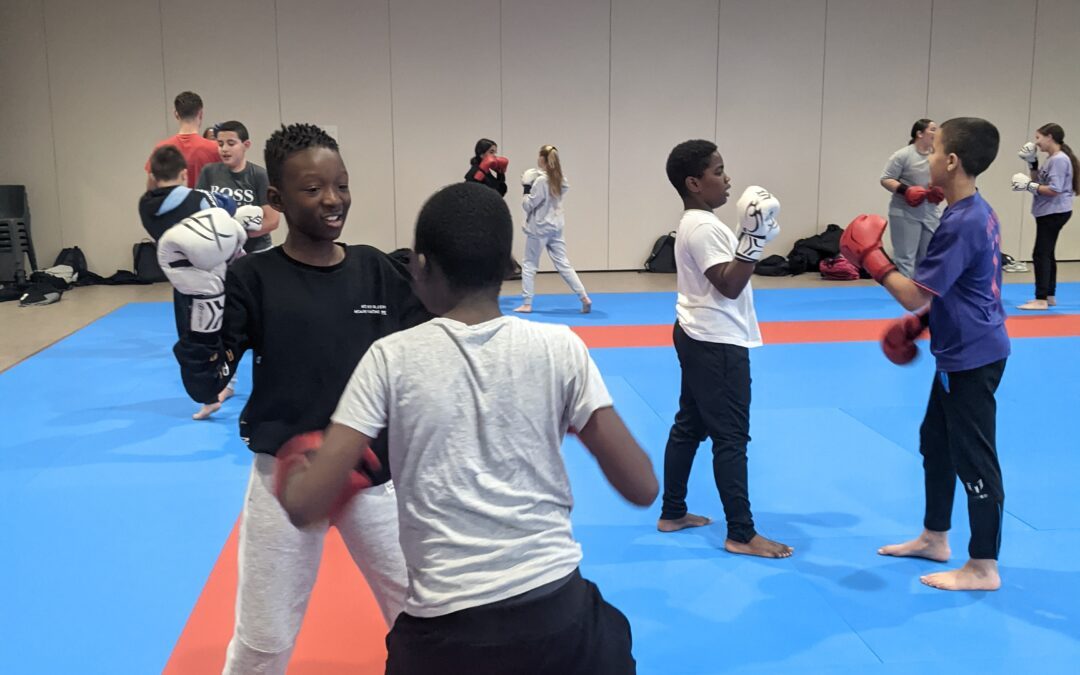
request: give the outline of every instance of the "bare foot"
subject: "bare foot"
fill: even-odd
[[[581,314],[589,314],[591,311],[592,303],[590,298],[586,297],[581,299]]]
[[[764,538],[760,535],[755,535],[750,542],[742,543],[727,539],[724,546],[727,551],[734,554],[748,555],[769,558],[787,558],[793,554],[794,549],[790,546]]]
[[[1035,299],[1018,306],[1018,309],[1025,310],[1047,310],[1049,306],[1047,300],[1043,299]]]
[[[233,387],[227,387],[221,391],[218,396],[218,402],[222,403],[232,397],[235,393]]]
[[[657,529],[662,532],[673,532],[689,528],[705,526],[711,524],[711,519],[707,517],[688,513],[682,517],[677,519],[659,519],[657,525]]]
[[[514,312],[521,313],[531,313],[532,309],[531,304],[523,304],[513,310]]]
[[[971,590],[992,591],[1000,589],[1001,582],[996,561],[991,559],[970,559],[964,566],[958,569],[921,576],[919,581],[928,586],[943,590]]]
[[[199,411],[192,415],[192,419],[197,420],[203,420],[207,419],[215,412],[221,408],[221,402],[216,402],[218,403],[204,404]]]
[[[945,562],[950,558],[951,552],[948,542],[947,533],[924,530],[920,536],[910,541],[898,544],[884,546],[878,549],[878,555],[900,557],[915,557],[927,559],[939,562]]]

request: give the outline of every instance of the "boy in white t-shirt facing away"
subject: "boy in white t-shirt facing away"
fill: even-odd
[[[415,292],[437,319],[375,343],[358,364],[320,445],[295,443],[290,457],[279,457],[279,497],[293,522],[301,527],[325,518],[341,488],[375,460],[366,447],[384,428],[388,430],[389,460],[399,502],[400,537],[409,577],[405,609],[387,637],[387,673],[488,673],[619,674],[635,672],[629,622],[577,570],[583,554],[571,531],[572,496],[561,450],[564,433],[574,429],[613,487],[632,504],[649,506],[659,490],[651,462],[625,427],[583,342],[565,326],[540,324],[501,314],[497,299],[511,253],[513,221],[500,195],[481,185],[464,183],[446,187],[428,200],[417,217],[413,270]]]
[[[684,202],[685,211],[676,234],[677,304],[673,339],[682,372],[680,404],[665,450],[663,502],[657,529],[666,533],[710,524],[709,518],[687,512],[687,485],[693,460],[701,441],[712,438],[714,477],[727,520],[726,550],[732,553],[778,558],[791,556],[793,548],[758,535],[754,526],[748,493],[747,458],[751,388],[749,349],[762,345],[754,307],[750,278],[766,244],[780,231],[776,218],[781,204],[767,191],[755,185],[747,188],[737,204],[741,229],[738,237],[712,212],[727,202],[731,183],[716,145],[708,140],[690,140],[676,146],[667,158],[666,174]]]

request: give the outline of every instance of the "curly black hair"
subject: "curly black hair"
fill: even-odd
[[[513,225],[508,207],[497,192],[479,183],[457,183],[442,189],[429,198],[420,211],[415,228],[415,251],[437,262],[453,288],[460,290],[475,290],[492,287],[498,288],[512,265],[511,256]]]
[[[284,125],[269,137],[265,145],[264,156],[269,183],[276,187],[280,187],[282,175],[282,168],[286,160],[294,154],[307,149],[321,147],[329,149],[335,152],[339,152],[339,147],[335,139],[318,126],[302,123]]]
[[[706,140],[690,140],[679,144],[672,149],[666,161],[666,172],[669,180],[681,197],[687,197],[686,178],[691,177],[702,177],[709,165],[713,153],[717,151],[716,143]]]

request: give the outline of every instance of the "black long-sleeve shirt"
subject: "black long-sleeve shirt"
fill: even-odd
[[[465,176],[465,182],[476,182],[485,185],[498,192],[501,196],[505,196],[507,189],[506,177],[504,173],[497,172],[493,175],[488,171],[481,172],[477,165],[473,165]],[[475,174],[480,171],[484,176],[482,180],[477,180]]]

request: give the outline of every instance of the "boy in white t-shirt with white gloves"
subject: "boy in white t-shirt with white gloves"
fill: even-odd
[[[689,140],[674,147],[667,160],[666,173],[686,207],[677,232],[675,248],[678,292],[674,341],[682,372],[680,404],[665,450],[663,504],[657,529],[666,533],[710,524],[710,518],[688,513],[686,502],[687,484],[697,448],[706,437],[713,439],[713,473],[728,523],[725,549],[733,553],[774,558],[790,557],[793,548],[764,538],[755,531],[748,494],[747,453],[751,391],[749,349],[762,344],[754,307],[750,278],[765,246],[780,231],[776,219],[781,204],[768,191],[756,186],[748,187],[737,204],[741,229],[738,238],[712,211],[726,203],[731,183],[716,145],[708,140]]]
[[[614,488],[631,503],[648,507],[659,490],[651,463],[625,427],[583,342],[565,326],[547,325],[501,315],[497,298],[511,253],[512,220],[500,195],[481,184],[464,183],[446,187],[426,202],[417,220],[413,274],[415,292],[437,319],[375,343],[361,360],[345,390],[320,447],[290,442],[292,453],[279,451],[279,499],[297,526],[323,520],[355,467],[374,461],[367,444],[386,428],[389,461],[399,504],[400,539],[408,571],[406,606],[387,638],[387,673],[499,675],[510,673],[621,675],[635,672],[629,623],[578,571],[582,551],[571,532],[572,495],[560,448],[565,432],[573,428]]]

